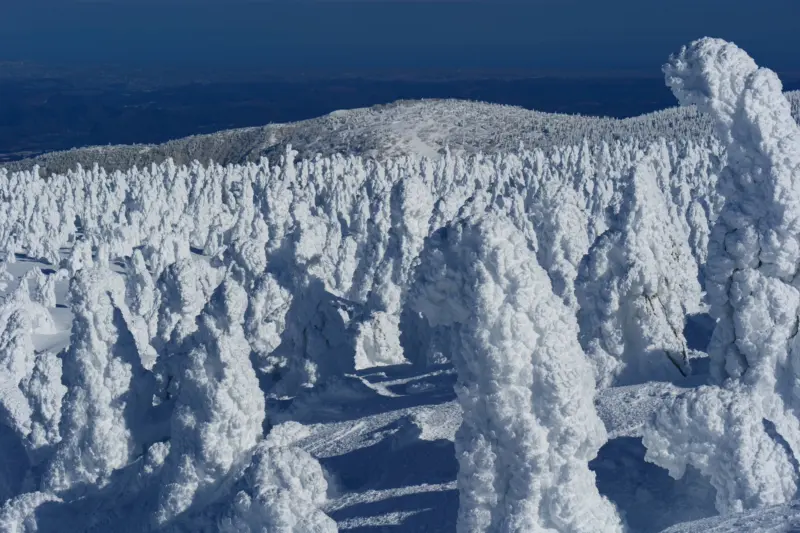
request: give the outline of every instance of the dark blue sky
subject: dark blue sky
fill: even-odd
[[[800,0],[616,0],[601,2],[586,0],[535,0],[511,2],[447,2],[364,0],[358,2],[289,0],[268,2],[249,2],[242,0],[120,0],[81,2],[73,0],[21,0],[3,7],[0,23],[0,59],[61,63],[95,63],[182,65],[207,67],[312,68],[521,68],[574,70],[641,69],[658,74],[660,65],[682,44],[706,34],[735,41],[764,65],[779,70],[800,71]]]

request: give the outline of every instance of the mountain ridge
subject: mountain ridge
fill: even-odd
[[[692,107],[675,107],[625,119],[539,112],[514,106],[463,100],[430,99],[426,100],[399,100],[393,103],[333,112],[316,118],[295,122],[226,130],[172,140],[165,143],[103,146],[93,146],[53,152],[0,165],[10,172],[33,169],[37,164],[43,174],[63,173],[79,164],[85,168],[97,164],[108,171],[112,171],[160,163],[170,158],[177,164],[187,164],[197,160],[204,164],[212,161],[224,165],[258,161],[262,156],[273,160],[285,153],[287,145],[291,145],[300,158],[311,158],[318,154],[326,156],[336,153],[359,155],[377,159],[412,154],[435,156],[447,147],[453,152],[488,153],[514,151],[520,146],[543,148],[578,144],[584,139],[592,143],[636,137],[645,144],[661,137],[668,139],[696,139],[712,135],[712,121]],[[800,119],[800,91],[786,92],[795,120]]]

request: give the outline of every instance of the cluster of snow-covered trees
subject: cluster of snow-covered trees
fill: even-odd
[[[638,143],[584,144],[545,152],[538,150],[488,157],[447,155],[439,160],[405,157],[383,163],[354,157],[333,157],[295,162],[290,151],[276,167],[266,161],[242,166],[177,167],[171,163],[109,174],[98,168],[45,177],[33,173],[0,174],[0,195],[9,201],[0,205],[0,247],[11,261],[17,251],[58,265],[62,249],[76,246],[105,247],[110,258],[132,261],[157,279],[169,264],[189,257],[192,248],[237,264],[250,298],[245,327],[264,368],[281,375],[286,391],[315,381],[322,373],[416,359],[413,353],[404,354],[399,338],[407,284],[425,238],[438,228],[460,218],[496,206],[532,239],[539,261],[551,277],[556,292],[573,311],[578,307],[575,286],[582,260],[597,239],[634,203],[644,198],[623,191],[635,167],[645,160],[662,195],[679,243],[689,239],[696,264],[704,264],[710,223],[722,205],[714,185],[725,156],[717,142],[711,139],[701,144],[660,142],[643,148]],[[65,268],[74,270],[83,262],[79,255]]]
[[[729,43],[705,39],[687,48],[666,67],[667,79],[679,99],[711,114],[718,134],[705,140],[597,143],[485,156],[401,157],[382,161],[337,155],[297,161],[291,148],[274,167],[267,159],[244,165],[158,165],[108,173],[98,167],[54,175],[0,171],[0,244],[6,272],[18,253],[53,265],[18,278],[2,275],[5,296],[0,308],[0,422],[13,430],[24,453],[24,472],[1,483],[0,530],[32,531],[78,501],[104,500],[91,527],[99,527],[138,497],[142,518],[120,526],[126,530],[335,531],[335,524],[320,511],[328,484],[318,462],[269,427],[264,395],[291,396],[331,376],[378,365],[452,360],[460,378],[456,389],[465,417],[456,442],[459,464],[459,532],[622,531],[624,526],[612,504],[598,493],[588,464],[607,437],[593,406],[595,388],[677,379],[690,374],[693,355],[682,332],[687,314],[702,312],[705,288],[717,326],[709,351],[718,385],[690,389],[660,410],[645,432],[648,458],[678,476],[691,464],[712,480],[721,513],[789,500],[797,491],[800,432],[795,374],[800,301],[796,280],[800,254],[800,133],[776,77]],[[37,338],[57,330],[50,313],[57,304],[56,285],[67,282],[72,321],[69,345],[62,350],[36,349]]]

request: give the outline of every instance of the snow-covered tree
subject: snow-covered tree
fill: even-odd
[[[32,337],[32,323],[27,309],[31,304],[27,281],[23,279],[20,284],[0,308],[0,406],[5,413],[6,423],[20,435],[25,436],[29,435],[31,413],[28,400],[18,386],[34,371],[35,355]]]
[[[131,414],[137,407],[136,386],[133,382],[140,364],[140,358],[123,316],[125,291],[124,278],[110,270],[107,262],[101,258],[97,265],[79,270],[71,280],[69,295],[72,311],[74,315],[70,346],[63,358],[63,382],[68,390],[62,406],[61,434],[62,438],[44,476],[43,485],[47,490],[58,492],[88,484],[103,486],[113,471],[128,464],[137,452],[137,444],[130,430]]]
[[[196,319],[221,281],[221,271],[204,261],[187,258],[169,265],[164,271],[157,282],[157,288],[161,301],[159,307],[156,337],[154,343],[157,349],[168,345],[177,346],[197,329]]]
[[[155,336],[157,311],[159,306],[159,297],[152,274],[148,269],[145,259],[141,251],[137,249],[133,253],[127,266],[126,278],[126,301],[131,312],[134,316],[141,317],[145,322],[151,337]]]
[[[682,50],[665,68],[668,83],[682,104],[694,104],[714,118],[717,134],[727,149],[727,166],[720,177],[719,185],[725,204],[712,231],[707,271],[711,310],[718,323],[710,349],[717,377],[743,377],[750,382],[783,372],[796,330],[798,291],[792,284],[800,259],[800,129],[793,119],[779,80],[773,71],[758,67],[746,53],[734,45],[717,39],[703,39]]]
[[[46,275],[40,267],[35,267],[27,273],[25,277],[28,282],[32,301],[37,303],[46,308],[52,308],[56,307],[56,303],[55,285],[61,276],[55,274]]]
[[[758,414],[757,399],[746,387],[737,384],[726,388],[706,386],[690,390],[666,402],[657,412],[651,426],[645,429],[643,443],[647,449],[646,459],[668,470],[674,479],[681,479],[690,464],[707,477],[716,491],[716,508],[720,513],[725,514],[782,503],[794,498],[798,488],[796,469],[783,446],[766,431],[764,419]]]
[[[31,493],[25,493],[6,502],[0,508],[0,531],[7,533],[35,533],[40,531],[37,524],[36,510],[41,506],[50,503],[59,503],[63,501],[52,493],[40,492],[35,492]]]
[[[459,376],[456,390],[464,415],[455,443],[459,464],[458,483],[460,503],[457,529],[459,533],[555,531],[568,532],[623,531],[614,506],[599,494],[588,464],[606,439],[606,431],[593,406],[594,382],[591,368],[577,341],[577,324],[561,299],[554,294],[548,278],[521,232],[501,216],[487,216],[486,220],[447,227],[433,236],[422,257],[411,303],[433,325],[448,325],[452,356]]]
[[[0,390],[0,406],[6,412],[7,422],[20,436],[32,462],[37,463],[42,459],[39,450],[44,449],[60,440],[59,429],[61,414],[61,402],[66,390],[61,381],[61,361],[56,354],[49,352],[35,353],[33,335],[36,330],[34,319],[39,323],[45,322],[48,329],[52,322],[46,311],[30,299],[27,280],[23,278],[17,288],[0,308]]]
[[[251,462],[244,475],[249,489],[237,492],[233,498],[230,511],[219,520],[219,531],[226,533],[336,533],[338,529],[335,522],[319,509],[327,498],[328,484],[319,462],[306,452],[296,447],[275,445],[267,440],[256,449]]]
[[[175,376],[177,392],[170,435],[170,449],[164,466],[161,492],[155,518],[157,524],[164,525],[193,506],[210,503],[232,484],[234,474],[244,466],[262,433],[262,425],[265,415],[265,401],[249,359],[250,351],[242,326],[247,305],[247,296],[242,287],[228,277],[217,287],[197,320],[197,330],[182,344],[182,352],[171,355],[179,371]]]
[[[797,287],[797,273],[800,262],[800,129],[794,121],[775,72],[757,66],[747,54],[732,43],[708,38],[691,43],[664,67],[667,83],[683,104],[693,104],[713,117],[717,134],[727,150],[727,165],[719,176],[719,188],[726,201],[712,231],[705,274],[712,315],[718,320],[709,350],[720,387],[687,391],[659,413],[646,432],[647,459],[668,468],[676,476],[690,463],[706,473],[716,488],[719,512],[731,512],[794,499],[799,480],[795,465],[800,453],[797,370],[800,291]],[[771,424],[776,433],[766,431]]]
[[[609,229],[599,236],[582,262],[576,289],[579,307],[578,318],[581,331],[581,344],[594,365],[597,382],[600,387],[638,383],[653,380],[664,380],[689,374],[688,350],[683,334],[685,316],[700,307],[701,293],[697,278],[697,267],[688,245],[688,237],[669,212],[668,200],[656,182],[655,158],[649,157],[641,160],[632,171],[615,218]]]
[[[253,287],[249,295],[248,308],[245,318],[245,328],[248,340],[257,357],[265,367],[285,366],[274,357],[273,353],[281,342],[281,336],[285,328],[287,315],[293,300],[291,292],[280,284],[272,274],[265,272],[253,282]]]
[[[50,448],[61,440],[60,429],[62,402],[67,392],[67,388],[62,384],[62,360],[58,354],[46,351],[36,354],[32,373],[21,382],[19,387],[27,399],[31,410],[31,421],[30,432],[27,439],[27,445],[31,451],[33,463],[38,463],[47,456],[36,451],[48,452]]]

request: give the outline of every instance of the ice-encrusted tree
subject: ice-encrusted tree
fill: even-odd
[[[277,373],[278,369],[292,366],[289,358],[274,352],[282,342],[282,335],[286,325],[287,315],[292,306],[293,296],[289,290],[281,285],[272,274],[265,272],[253,281],[248,301],[248,307],[245,317],[245,332],[260,370],[267,375],[273,375]]]
[[[718,135],[728,149],[727,165],[719,179],[719,188],[726,201],[710,236],[707,280],[712,315],[719,321],[710,348],[717,378],[742,378],[751,383],[784,373],[795,375],[788,367],[797,329],[798,290],[794,284],[800,262],[800,129],[793,119],[779,79],[774,72],[758,66],[745,52],[734,45],[717,39],[704,39],[691,44],[665,67],[667,81],[682,104],[694,104],[713,116]]]
[[[31,415],[28,403],[18,386],[33,372],[35,355],[32,337],[32,324],[26,308],[31,305],[27,282],[24,278],[15,290],[9,295],[0,307],[0,405],[5,413],[6,422],[19,433],[26,434],[30,429],[29,424]]]
[[[230,510],[219,521],[218,530],[224,533],[336,533],[338,529],[335,522],[321,511],[320,507],[326,500],[328,483],[319,462],[302,449],[292,446],[275,445],[267,440],[258,446],[244,475],[248,489],[239,491],[234,495]]]
[[[68,390],[63,402],[61,426],[62,440],[49,464],[43,480],[43,488],[57,492],[79,487],[85,484],[103,486],[113,471],[126,465],[138,450],[129,425],[137,406],[135,377],[140,366],[139,354],[123,316],[127,311],[125,305],[125,285],[122,276],[112,271],[106,258],[101,257],[96,264],[79,270],[70,281],[69,299],[74,315],[70,345],[63,357],[63,381]]]
[[[180,352],[173,354],[177,395],[171,424],[169,453],[163,468],[162,488],[154,518],[157,525],[164,525],[194,506],[210,503],[230,486],[237,469],[243,468],[262,433],[262,425],[265,415],[265,401],[250,361],[250,350],[242,326],[247,305],[247,296],[243,288],[228,277],[215,290],[198,318],[196,330],[182,344]]]
[[[33,337],[36,330],[34,320],[40,323],[51,320],[45,309],[30,299],[27,280],[23,278],[17,288],[0,307],[0,398],[0,407],[6,414],[8,424],[21,436],[32,463],[37,464],[42,458],[40,451],[60,441],[59,426],[61,415],[61,401],[67,389],[61,383],[62,366],[60,358],[54,353],[47,351],[37,353],[34,348]]]
[[[56,282],[61,280],[66,273],[62,271],[47,275],[39,267],[35,267],[26,273],[25,277],[29,285],[32,300],[46,308],[52,308],[56,307],[56,301],[55,286]]]
[[[39,492],[33,492],[20,495],[5,502],[0,509],[0,531],[7,533],[35,533],[40,531],[37,522],[36,512],[38,508],[49,503],[62,503],[61,499],[51,493]]]
[[[727,165],[719,177],[719,190],[726,200],[710,236],[706,280],[712,316],[718,320],[709,349],[713,373],[721,385],[687,392],[657,414],[653,424],[645,431],[646,458],[680,476],[687,463],[696,466],[708,476],[717,490],[717,508],[723,513],[783,502],[796,497],[798,478],[795,463],[800,456],[800,431],[798,427],[798,376],[800,297],[797,280],[800,263],[800,129],[793,119],[776,73],[758,66],[743,50],[724,40],[705,38],[684,47],[664,68],[667,82],[682,104],[693,104],[713,117],[717,133],[727,151]],[[735,477],[729,473],[733,464],[739,468]]]
[[[154,344],[156,348],[163,351],[163,346],[178,346],[198,328],[196,319],[221,281],[221,271],[206,262],[190,258],[185,258],[168,266],[160,276],[156,285],[160,299]]]
[[[652,380],[667,380],[689,374],[689,353],[683,333],[685,316],[700,306],[701,292],[697,277],[697,267],[688,244],[688,238],[684,230],[669,213],[667,198],[656,182],[656,158],[651,155],[639,161],[631,172],[611,227],[595,241],[582,262],[576,286],[581,343],[594,366],[598,386],[624,385]]]
[[[149,371],[153,369],[157,359],[156,349],[151,345],[151,340],[158,334],[158,315],[160,300],[160,295],[152,275],[148,269],[142,252],[136,249],[126,265],[125,285],[126,289],[125,298],[129,312],[125,318],[137,345],[143,367]]]
[[[67,392],[67,388],[62,384],[62,360],[57,353],[46,351],[36,354],[32,373],[21,382],[19,387],[27,399],[31,410],[30,432],[27,437],[27,445],[30,451],[32,463],[36,464],[45,459],[50,448],[61,440],[60,428],[62,405],[63,399]]]
[[[153,276],[148,268],[142,252],[136,249],[127,264],[126,281],[126,300],[132,314],[143,319],[150,337],[155,336],[157,329],[157,317],[159,305],[159,296]]]
[[[763,416],[751,391],[738,384],[727,387],[704,386],[671,398],[656,414],[652,425],[645,428],[643,442],[647,449],[646,459],[667,470],[674,479],[681,479],[689,465],[708,478],[716,493],[715,506],[720,513],[725,514],[783,503],[795,497],[798,487],[796,470],[783,445],[766,430]]]
[[[455,443],[459,464],[458,483],[460,503],[457,527],[459,533],[560,531],[565,532],[623,531],[614,506],[599,493],[588,465],[606,439],[606,431],[593,406],[595,386],[591,368],[577,341],[577,322],[561,299],[554,294],[549,279],[521,232],[500,215],[447,227],[431,237],[421,260],[411,298],[412,306],[433,325],[448,326],[453,360],[459,376],[456,390],[464,415]]]

